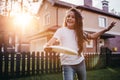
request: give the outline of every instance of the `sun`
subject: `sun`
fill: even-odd
[[[14,21],[15,19],[15,24],[21,26],[19,27],[24,27],[29,23],[32,18],[33,17],[28,14],[18,14],[17,16],[16,14]]]

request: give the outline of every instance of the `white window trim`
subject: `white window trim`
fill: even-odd
[[[98,16],[98,26],[101,28],[107,28],[108,24],[108,22],[107,17],[103,16]],[[104,18],[106,21],[106,25],[104,26],[100,26],[99,21],[100,18]]]
[[[50,24],[50,20],[51,16],[50,17],[50,12],[46,12],[44,15],[44,24],[45,26]],[[46,18],[47,15],[47,20]]]
[[[93,48],[94,43],[93,40],[88,40],[90,41],[86,42],[86,48]]]

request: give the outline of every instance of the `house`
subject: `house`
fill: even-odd
[[[29,50],[29,44],[25,37],[26,36],[22,34],[21,29],[21,28],[14,24],[16,23],[15,18],[10,16],[6,16],[0,15],[0,51],[3,52],[28,52]]]
[[[57,0],[42,0],[42,2],[40,6],[38,14],[39,18],[39,25],[40,23],[38,30],[34,34],[29,37],[30,43],[30,51],[41,51],[43,50],[43,46],[52,36],[56,30],[60,27],[62,27],[62,23],[65,15],[66,10],[67,10],[71,7],[75,7],[79,9],[83,17],[83,27],[84,31],[89,32],[87,33],[92,33],[97,32],[107,27],[112,21],[116,21],[117,23],[115,27],[110,31],[102,35],[99,39],[95,40],[90,40],[89,43],[85,43],[84,46],[84,51],[87,52],[100,52],[100,47],[103,46],[107,47],[112,50],[115,47],[117,47],[118,51],[120,51],[120,45],[118,44],[120,41],[120,28],[119,30],[120,25],[119,20],[120,22],[120,16],[118,16],[114,14],[108,12],[109,10],[108,1],[104,0],[102,2],[103,9],[102,10],[94,7],[92,5],[92,0],[84,0],[84,5],[81,5],[77,6],[73,4],[72,4]]]

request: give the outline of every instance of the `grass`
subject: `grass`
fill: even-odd
[[[120,75],[119,71],[120,73],[120,68],[113,68],[107,67],[109,68],[96,70],[91,71],[87,71],[87,80],[119,80],[120,79]]]
[[[112,68],[108,67],[108,68],[96,70],[87,71],[87,80],[119,80],[120,79],[120,75],[119,71],[120,73],[120,68]],[[33,76],[23,78],[13,79],[10,80],[62,80],[62,73],[57,73],[59,74],[48,74]],[[75,80],[77,80],[76,78]]]

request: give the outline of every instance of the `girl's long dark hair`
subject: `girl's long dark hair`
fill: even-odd
[[[79,55],[80,55],[83,49],[84,36],[83,35],[83,26],[82,17],[79,11],[75,8],[72,8],[68,10],[68,12],[71,11],[73,11],[75,15],[75,24],[74,29],[76,34],[77,42],[79,50],[78,51]],[[65,21],[64,24],[64,26],[67,26]],[[65,17],[65,20],[64,21],[67,19]]]

